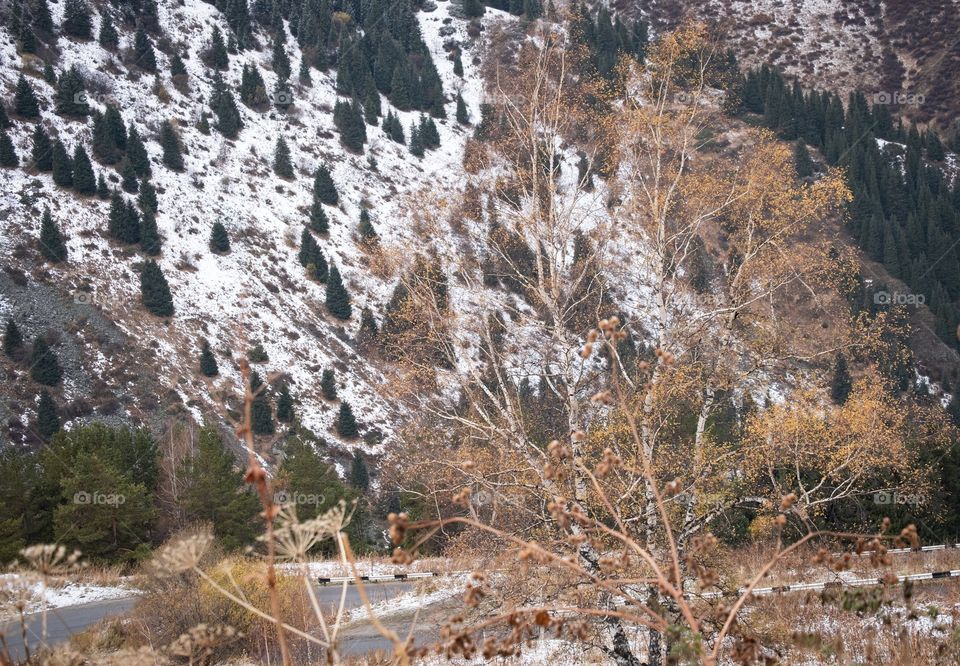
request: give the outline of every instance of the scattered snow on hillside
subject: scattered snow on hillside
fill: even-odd
[[[130,73],[94,41],[80,43],[61,36],[61,71],[74,64],[105,93],[96,100],[116,103],[128,125],[135,122],[147,145],[159,201],[158,226],[164,243],[160,265],[171,285],[176,311],[169,325],[145,312],[139,300],[138,254],[105,238],[109,203],[58,190],[49,174],[28,175],[22,170],[3,170],[0,209],[7,221],[0,231],[0,251],[10,254],[29,237],[38,235],[40,212],[47,205],[68,238],[69,265],[51,269],[55,282],[104,310],[131,338],[154,348],[164,381],[178,393],[198,420],[216,408],[218,393],[239,387],[239,373],[226,356],[237,357],[259,341],[270,357],[259,373],[287,372],[302,424],[330,440],[338,406],[325,403],[319,395],[319,370],[336,366],[341,397],[351,403],[362,425],[375,425],[388,438],[394,413],[379,389],[385,381],[378,368],[358,355],[349,339],[356,331],[361,308],[368,305],[379,317],[397,276],[380,274],[354,240],[361,207],[368,207],[384,247],[423,248],[411,225],[411,210],[431,202],[419,194],[455,196],[463,184],[461,162],[464,143],[471,130],[455,123],[453,102],[447,105],[448,118],[437,122],[443,145],[419,161],[377,127],[369,127],[365,155],[353,155],[342,149],[332,121],[335,71],[313,72],[311,89],[294,84],[296,103],[286,115],[273,109],[259,114],[238,103],[245,127],[234,142],[213,131],[207,136],[195,129],[210,93],[209,72],[199,59],[215,23],[226,33],[226,23],[213,5],[197,0],[180,3],[159,2],[160,22],[166,34],[183,44],[191,91],[184,96],[169,83],[169,59],[157,49],[159,77],[171,101],[165,105],[151,92],[153,76]],[[300,232],[308,218],[313,172],[319,164],[328,164],[342,196],[338,208],[324,207],[332,225],[329,237],[318,239],[328,259],[338,265],[353,299],[354,317],[344,324],[328,316],[323,305],[325,286],[307,280],[297,260]],[[481,54],[482,43],[466,36],[466,22],[450,16],[451,3],[445,2],[418,17],[450,101],[459,89],[476,120],[483,86],[472,58]],[[42,80],[35,61],[22,61],[3,27],[0,59],[13,65],[0,69],[0,87],[10,98],[20,69],[25,69],[44,104],[43,123],[71,150],[80,140],[90,152],[92,122],[69,122],[52,112],[53,89]],[[177,122],[186,151],[184,174],[173,174],[161,164],[157,136],[162,120]],[[233,55],[225,79],[237,90],[243,62],[256,62],[270,91],[275,88],[268,47]],[[289,182],[274,176],[272,166],[275,141],[282,135],[290,146],[296,178]],[[220,364],[220,376],[211,381],[200,377],[197,368],[200,340],[208,337]],[[219,257],[207,250],[212,223],[220,219],[230,232],[232,253]],[[23,162],[30,154],[32,124],[19,121],[10,133]],[[463,50],[464,79],[457,78],[442,46],[455,39]],[[287,47],[293,73],[299,70],[299,50],[291,37]],[[483,22],[513,20],[506,13],[490,11]],[[399,113],[407,133],[420,114]],[[115,172],[95,164],[95,172],[104,172],[118,186]],[[130,46],[132,34],[122,36],[121,50]],[[65,399],[78,397],[68,384]],[[63,7],[55,4],[55,21]]]

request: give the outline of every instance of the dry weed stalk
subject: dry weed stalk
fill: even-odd
[[[249,363],[241,358],[240,367],[244,385],[243,419],[236,432],[245,445],[247,453],[245,480],[254,487],[261,501],[265,523],[265,532],[260,539],[265,545],[266,583],[269,596],[270,611],[259,608],[248,601],[238,586],[232,591],[217,581],[201,568],[200,563],[214,537],[202,533],[189,536],[162,549],[154,559],[154,570],[158,573],[174,574],[189,571],[193,572],[219,594],[256,616],[275,625],[282,663],[286,666],[293,664],[289,646],[289,636],[294,636],[327,650],[327,663],[341,663],[337,645],[338,636],[342,627],[348,583],[344,581],[333,625],[329,626],[316,596],[308,564],[308,553],[318,544],[328,539],[335,540],[341,562],[349,566],[354,575],[354,581],[364,606],[376,629],[394,645],[395,656],[398,663],[407,664],[406,643],[377,620],[368,598],[344,529],[351,517],[343,501],[325,513],[306,521],[298,520],[294,505],[280,505],[275,502],[271,479],[256,448],[252,426],[252,406],[258,392],[251,389]],[[296,563],[322,636],[318,637],[285,621],[277,581],[276,563],[279,559]],[[199,649],[203,655],[208,655],[212,646],[235,637],[224,630],[211,633],[210,627],[204,625],[174,645],[180,655],[187,649]]]

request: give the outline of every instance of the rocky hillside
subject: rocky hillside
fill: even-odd
[[[708,0],[700,3],[681,0],[656,0],[639,5],[625,0],[611,0],[610,5],[627,14],[643,13],[663,29],[690,15],[715,23],[742,60],[753,65],[768,64],[778,67],[790,76],[798,76],[805,86],[826,88],[844,95],[852,89],[859,89],[882,100],[901,95],[900,112],[920,123],[935,121],[941,129],[956,133],[960,116],[956,71],[960,61],[960,23],[956,3],[949,0],[898,0],[854,2],[850,0],[797,0],[750,2],[739,0]]]

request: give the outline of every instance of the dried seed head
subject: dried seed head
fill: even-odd
[[[406,513],[390,513],[387,517],[389,526],[388,533],[394,545],[399,545],[404,539],[409,521]]]
[[[48,576],[61,575],[77,571],[87,565],[80,561],[81,553],[77,549],[69,553],[64,545],[52,544],[39,544],[21,549],[20,554],[26,562],[27,568],[42,576]]]
[[[232,627],[228,625],[209,625],[202,623],[193,627],[186,633],[182,634],[168,647],[168,651],[173,655],[191,658],[211,656],[214,648],[237,639],[242,635]]]
[[[151,569],[156,576],[168,576],[188,571],[198,567],[209,546],[214,540],[213,535],[208,532],[200,532],[175,541],[164,546],[157,552],[151,563]]]
[[[464,508],[469,508],[471,499],[471,490],[469,487],[465,487],[453,496],[452,501],[455,504]]]
[[[782,498],[780,506],[780,510],[785,511],[789,509],[795,502],[797,498],[795,493],[790,493]]]

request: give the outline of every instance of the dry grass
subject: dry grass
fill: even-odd
[[[941,584],[917,586],[907,595],[903,588],[849,590],[828,594],[791,595],[758,599],[741,620],[741,625],[764,645],[770,646],[784,663],[858,663],[899,665],[959,663],[960,659],[960,586],[955,581]]]

